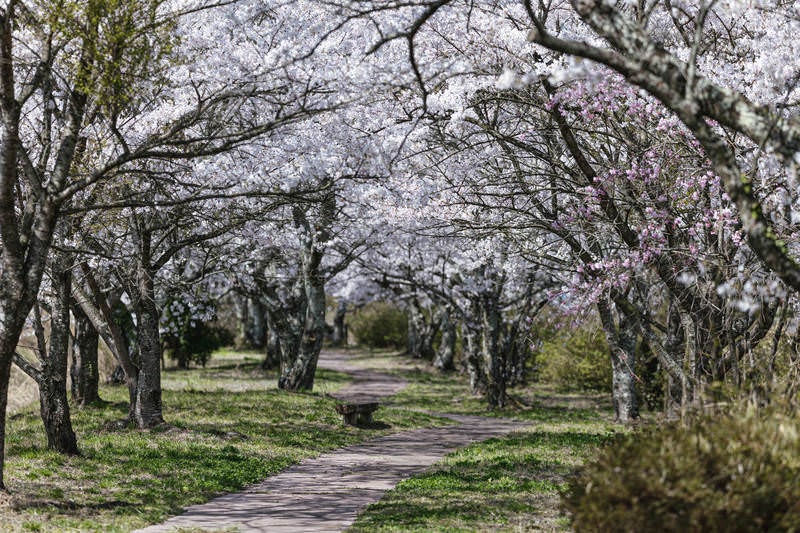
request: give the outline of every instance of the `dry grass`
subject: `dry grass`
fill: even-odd
[[[16,367],[13,367],[11,373],[7,411],[9,415],[15,414],[38,399],[38,387],[34,380],[29,377]]]
[[[14,366],[11,373],[7,411],[8,416],[15,414],[32,403],[38,400],[38,387],[34,380]],[[98,363],[101,382],[105,382],[111,374],[116,366],[116,361],[105,345],[101,341],[98,359]],[[27,331],[21,336],[19,352],[30,360],[35,361],[36,357],[32,349],[36,342],[32,332]],[[70,379],[68,375],[68,390],[70,386]]]

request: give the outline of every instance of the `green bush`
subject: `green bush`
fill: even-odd
[[[164,334],[162,341],[166,355],[170,358],[176,360],[179,368],[188,368],[190,363],[205,365],[214,351],[224,346],[232,344],[233,338],[229,331],[221,327],[212,326],[204,322],[198,322],[190,327],[186,327],[177,334]]]
[[[373,302],[361,308],[349,321],[349,327],[359,345],[371,348],[395,348],[399,349],[405,347],[407,340],[408,325],[406,312],[393,305],[385,302]]]
[[[599,455],[568,483],[568,488],[562,496],[562,508],[570,514],[575,531],[636,531],[725,532],[800,531],[800,419],[794,409],[772,407],[765,410],[739,408],[728,414],[701,417],[690,424],[676,424],[642,430],[616,438]]]
[[[602,332],[598,329],[587,326],[575,329],[565,328],[557,332],[542,344],[536,356],[538,375],[541,381],[555,384],[560,390],[588,390],[611,391],[612,377],[609,349]]]
[[[161,339],[165,355],[170,358],[176,360],[179,368],[188,368],[189,364],[193,363],[205,366],[213,351],[223,346],[232,344],[233,338],[229,330],[213,324],[216,317],[216,307],[213,301],[200,298],[189,299],[175,298],[167,302],[161,318]]]

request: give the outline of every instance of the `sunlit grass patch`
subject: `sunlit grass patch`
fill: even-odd
[[[195,368],[183,369],[168,367],[162,374],[162,389],[167,390],[219,390],[236,391],[273,389],[277,387],[277,370],[262,371],[261,362],[264,356],[256,352],[237,352],[226,349],[215,353],[203,370]],[[314,391],[322,394],[334,392],[351,380],[346,374],[318,368],[315,377]]]

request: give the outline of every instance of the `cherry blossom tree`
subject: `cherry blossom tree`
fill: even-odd
[[[287,5],[265,6],[255,2],[220,3],[154,0],[137,2],[95,1],[83,3],[18,2],[11,0],[0,8],[2,75],[2,161],[0,175],[0,241],[2,248],[0,303],[0,411],[5,412],[10,364],[25,320],[36,299],[55,230],[64,206],[93,198],[93,189],[114,182],[120,183],[149,168],[148,162],[166,163],[219,154],[329,106],[329,93],[320,90],[326,80],[314,81],[279,45],[288,36],[300,39],[313,35],[317,28],[308,28],[305,34],[273,20],[289,21]],[[0,416],[0,446],[4,440],[4,416]],[[149,422],[161,419],[157,408],[154,413]],[[142,287],[147,294],[149,282]]]

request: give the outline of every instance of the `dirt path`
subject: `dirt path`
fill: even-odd
[[[449,452],[474,442],[505,434],[528,425],[522,422],[485,417],[447,415],[458,423],[453,426],[406,431],[374,439],[364,443],[344,448],[304,461],[241,492],[224,495],[206,503],[189,507],[185,513],[162,524],[139,530],[148,533],[182,530],[200,531],[337,532],[346,529],[367,505],[377,501],[400,481],[422,472]],[[383,373],[360,369],[347,361],[347,356],[340,353],[323,352],[319,366],[349,373],[354,377],[354,383],[338,391],[335,396],[342,398],[383,397],[394,394],[407,385],[403,380]]]

